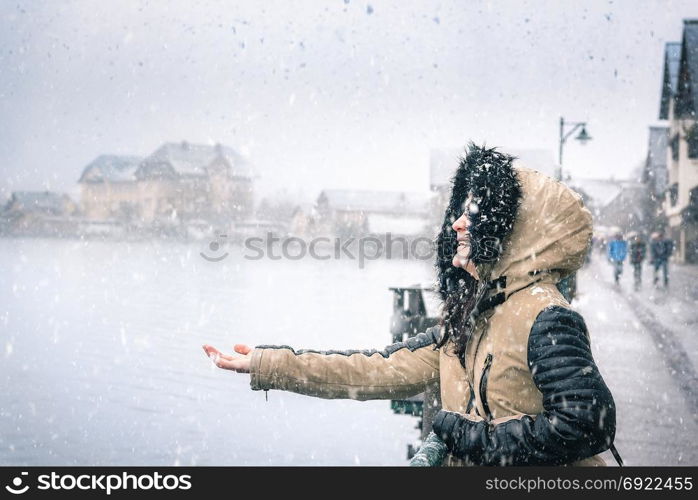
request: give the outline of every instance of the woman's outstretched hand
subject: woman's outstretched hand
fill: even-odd
[[[207,356],[213,361],[216,366],[223,369],[232,370],[239,373],[249,373],[250,367],[250,361],[251,355],[254,349],[242,344],[236,344],[233,349],[239,355],[230,355],[222,353],[214,347],[209,345],[203,345],[203,348]]]

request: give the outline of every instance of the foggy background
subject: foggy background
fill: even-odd
[[[415,190],[427,188],[429,147],[462,147],[469,139],[506,147],[546,148],[557,154],[558,120],[587,121],[592,141],[584,147],[571,140],[565,152],[565,167],[574,177],[627,177],[646,154],[647,125],[657,118],[664,42],[680,40],[683,18],[692,16],[693,1],[510,1],[488,2],[351,1],[347,0],[286,2],[144,1],[103,2],[85,1],[0,1],[0,201],[16,190],[47,189],[77,193],[77,180],[85,165],[101,153],[146,155],[163,142],[225,143],[247,155],[260,175],[255,187],[261,197],[284,188],[292,195],[310,201],[321,188],[334,187]]]
[[[316,1],[0,1],[0,381],[0,465],[404,465],[418,435],[417,420],[386,401],[329,401],[281,391],[250,391],[250,377],[217,369],[201,348],[206,343],[229,353],[234,343],[287,345],[315,349],[381,349],[395,340],[396,319],[408,317],[394,288],[422,284],[426,298],[435,277],[433,259],[384,257],[361,264],[352,258],[272,258],[251,259],[241,243],[261,234],[290,239],[378,235],[430,240],[441,227],[456,149],[471,140],[506,149],[550,152],[532,167],[552,169],[557,159],[559,120],[584,121],[593,140],[583,146],[571,135],[565,147],[564,171],[594,214],[594,246],[579,274],[574,303],[589,327],[593,354],[618,406],[617,447],[628,465],[698,465],[698,375],[698,225],[676,215],[698,213],[696,170],[672,118],[648,141],[649,127],[658,119],[666,43],[698,28],[697,1]],[[661,228],[676,247],[662,287],[649,259],[619,276],[607,256],[608,238],[622,232],[633,245],[646,237],[649,258]],[[648,158],[645,182],[616,182],[631,177]],[[161,162],[171,167],[171,177],[148,168]],[[669,164],[669,132],[673,133],[675,158]],[[696,48],[697,35],[682,46],[683,53]],[[675,46],[665,60],[679,67]],[[435,321],[439,311],[419,312]]]

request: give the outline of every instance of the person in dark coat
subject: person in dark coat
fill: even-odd
[[[650,246],[651,258],[651,263],[654,269],[653,278],[653,282],[655,286],[658,284],[659,278],[658,273],[660,269],[662,269],[664,286],[668,287],[668,262],[669,258],[673,252],[674,247],[673,240],[666,238],[663,231],[658,232],[653,234]]]
[[[642,278],[642,265],[646,258],[647,249],[647,245],[642,236],[638,233],[633,233],[630,239],[630,245],[629,250],[630,258],[630,262],[633,267],[634,273],[634,284],[636,289],[640,289]]]

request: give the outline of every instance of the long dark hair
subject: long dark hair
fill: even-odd
[[[468,340],[472,332],[470,317],[476,305],[477,299],[478,281],[463,269],[454,267],[454,274],[458,274],[457,283],[458,288],[447,295],[442,305],[442,312],[439,323],[445,333],[436,347],[440,347],[446,344],[449,338],[453,340],[454,347],[453,352],[459,359],[462,365],[465,366],[465,351]]]

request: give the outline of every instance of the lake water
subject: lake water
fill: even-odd
[[[407,444],[417,439],[416,418],[392,414],[387,401],[362,402],[318,399],[280,392],[249,391],[249,376],[217,369],[204,355],[200,345],[209,343],[230,352],[234,343],[291,345],[300,348],[381,348],[390,343],[389,326],[393,299],[387,287],[431,280],[431,262],[396,260],[371,261],[362,269],[352,260],[247,260],[235,250],[221,262],[208,262],[199,255],[206,245],[158,241],[137,243],[36,239],[0,239],[0,465],[404,465]]]

